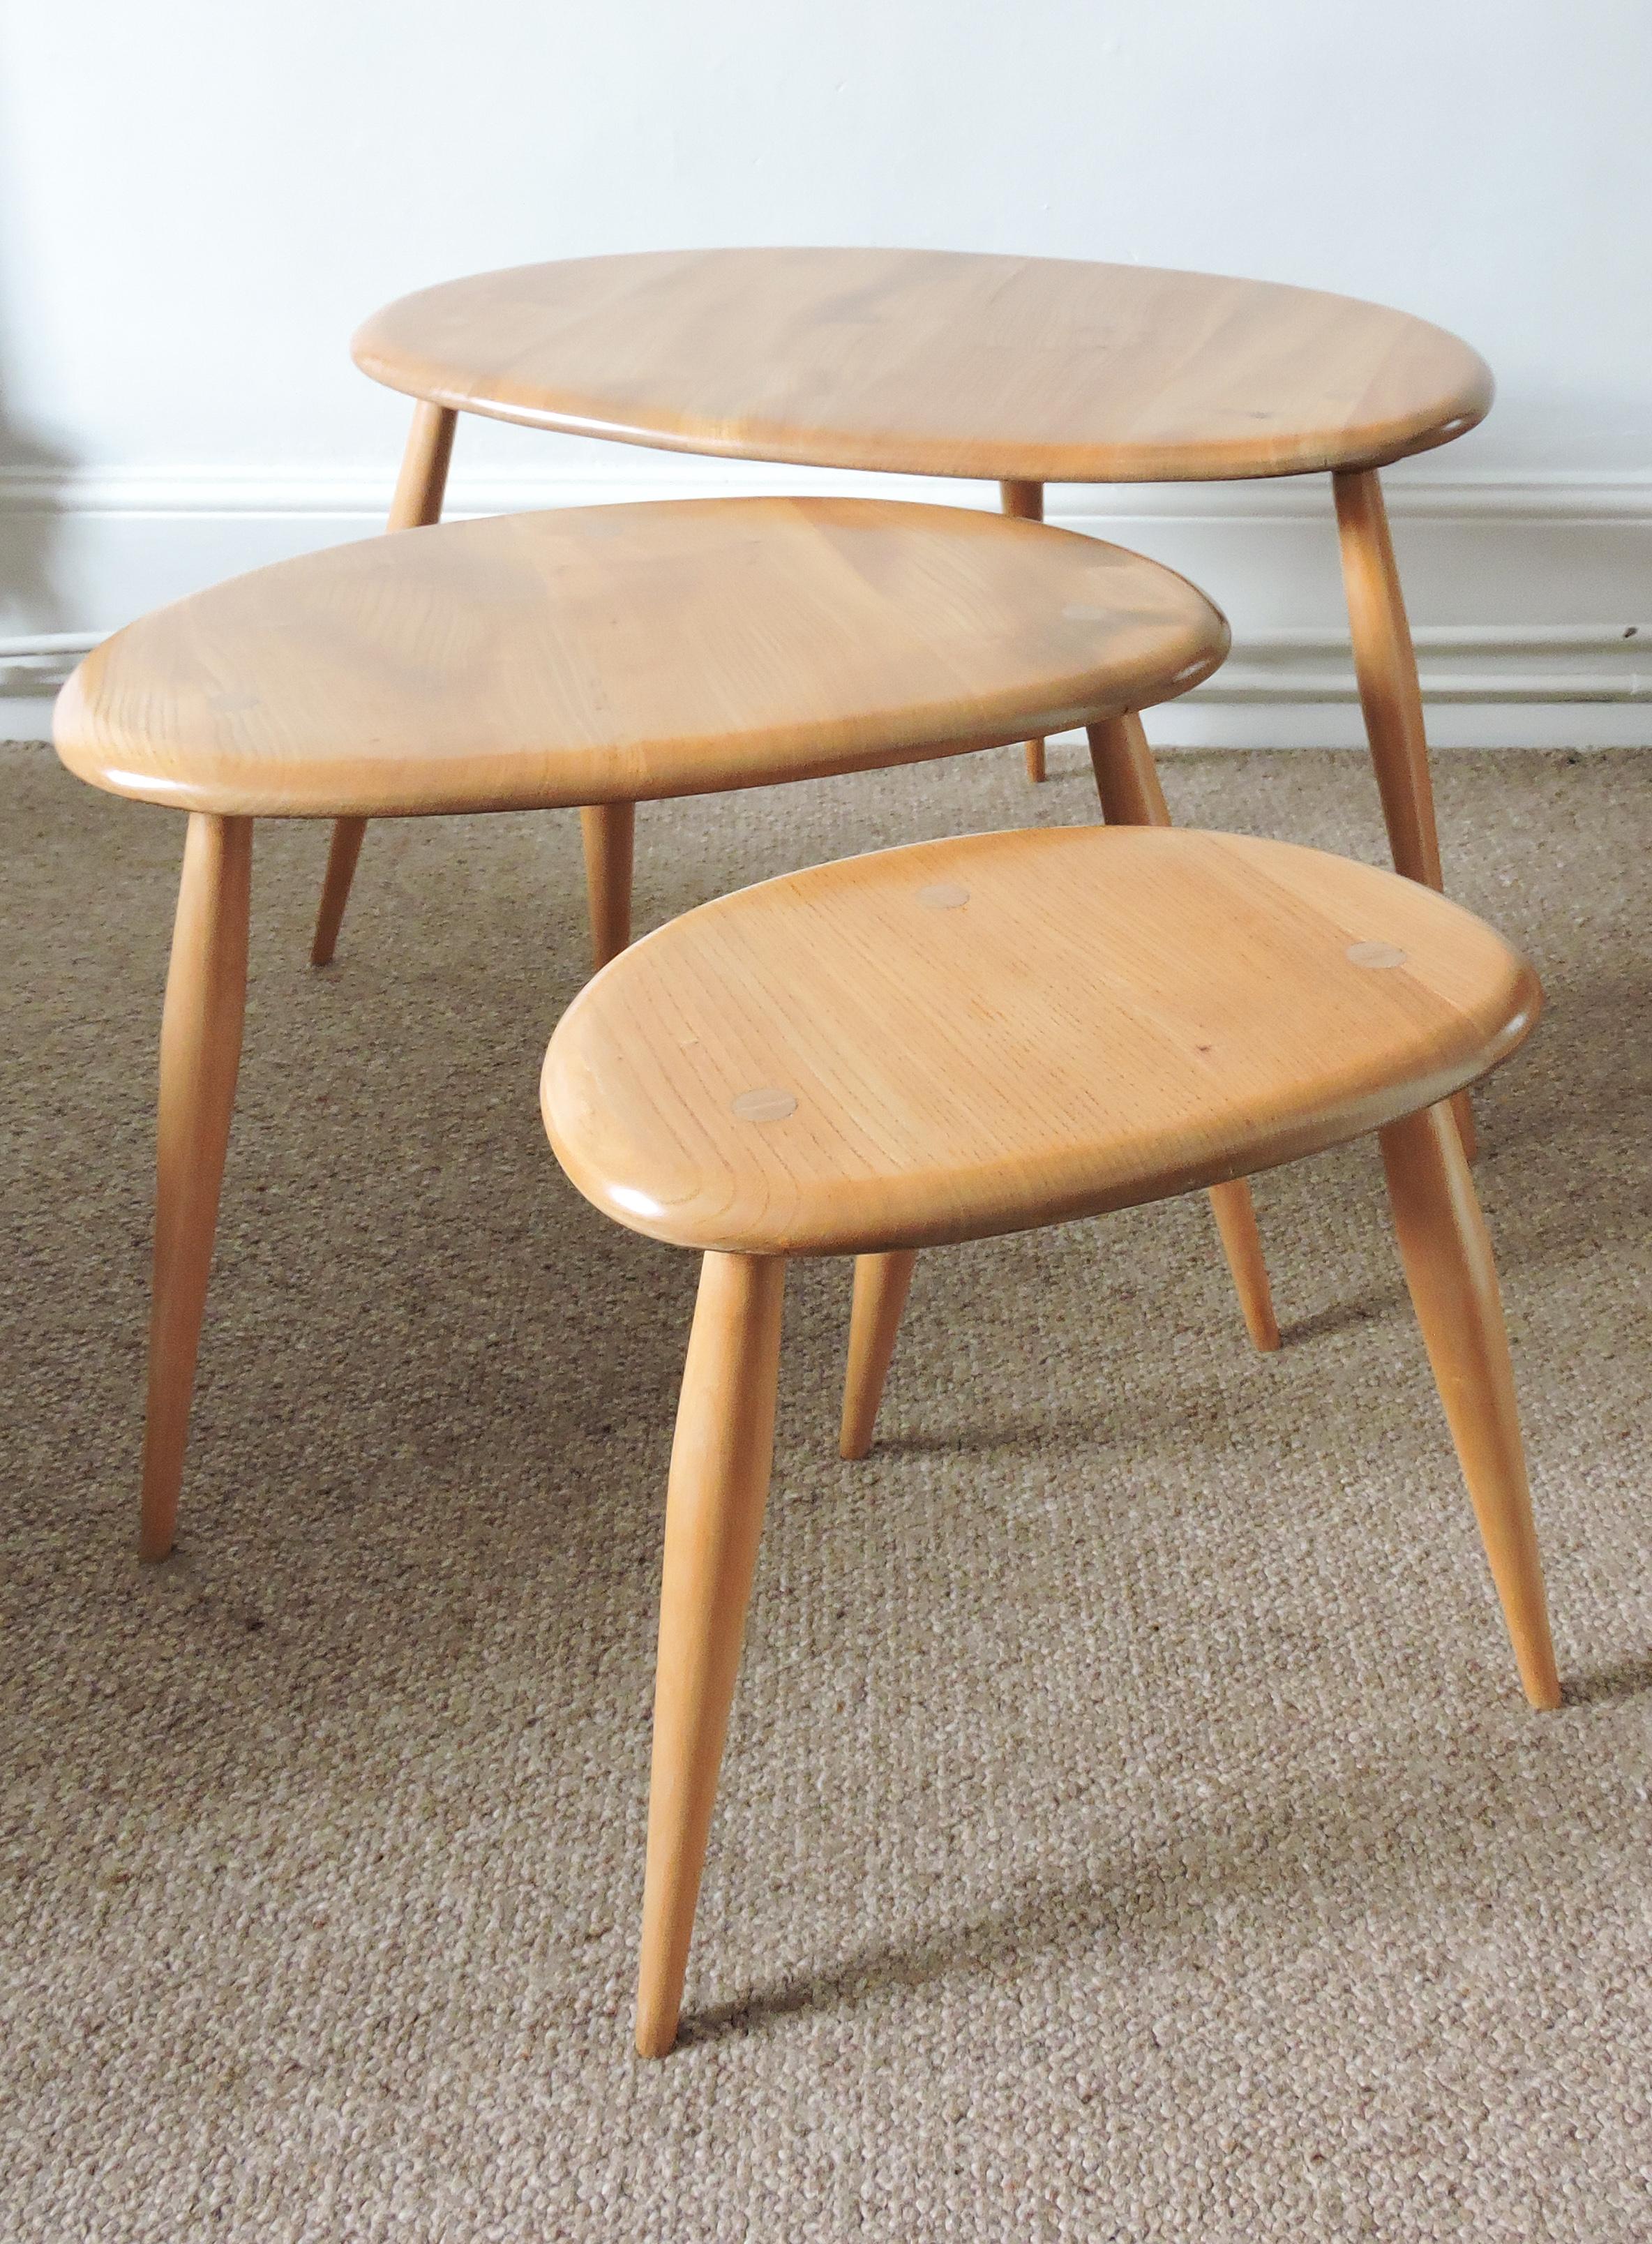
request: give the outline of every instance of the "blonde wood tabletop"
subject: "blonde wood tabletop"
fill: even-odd
[[[81,778],[125,795],[219,815],[365,816],[630,802],[899,764],[1055,731],[1177,695],[1217,666],[1228,645],[1225,623],[1200,591],[1159,565],[1081,535],[969,510],[875,501],[768,497],[571,510],[418,528],[302,557],[226,583],[136,622],[87,657],[58,697],[57,753]]]
[[[1482,419],[1493,397],[1489,370],[1467,345],[1429,322],[1353,298],[1262,281],[1123,265],[927,250],[781,247],[646,253],[524,267],[448,281],[394,302],[365,322],[352,345],[358,366],[387,386],[441,406],[551,429],[699,453],[798,463],[1032,483],[1224,479],[1377,466],[1449,441]]]
[[[707,904],[640,941],[585,987],[559,1025],[546,1058],[541,1099],[553,1147],[578,1188],[619,1223],[674,1244],[748,1254],[880,1251],[990,1235],[1133,1204],[1254,1173],[1372,1130],[1472,1083],[1519,1045],[1536,1017],[1541,993],[1528,963],[1468,912],[1397,875],[1274,841],[1124,826],[1021,832],[927,843],[810,869]]]

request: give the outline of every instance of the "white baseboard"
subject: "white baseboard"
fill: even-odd
[[[1652,475],[1441,475],[1419,463],[1385,476],[1436,746],[1652,744]],[[0,584],[15,589],[0,652],[0,693],[41,701],[85,644],[148,608],[226,576],[319,546],[374,534],[388,506],[394,471],[206,468],[85,470],[52,478],[0,469]],[[1150,723],[1163,745],[1350,745],[1362,737],[1346,636],[1327,478],[1234,483],[1051,489],[1050,520],[1148,551],[1204,585],[1234,622],[1235,653],[1215,679]],[[549,439],[547,464],[527,472],[455,467],[447,510],[454,517],[540,507],[773,490],[831,491],[994,506],[995,487],[732,463],[615,447],[597,463],[558,465]],[[5,732],[18,738],[18,711],[6,709]]]

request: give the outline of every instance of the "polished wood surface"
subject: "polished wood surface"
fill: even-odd
[[[757,1254],[871,1252],[994,1234],[1229,1180],[1354,1136],[1450,1093],[1500,1062],[1527,1034],[1541,999],[1532,968],[1489,929],[1436,894],[1392,875],[1276,842],[1125,826],[1024,832],[937,842],[817,868],[708,903],[635,944],[575,998],[550,1045],[541,1092],[552,1145],[577,1186],[620,1223],[680,1245]]]
[[[1500,1297],[1491,1247],[1453,1116],[1440,1105],[1391,1123],[1380,1134],[1392,1212],[1411,1294],[1473,1504],[1527,1696],[1538,1709],[1557,1708],[1561,1699]]]
[[[786,1264],[779,1260],[709,1255],[705,1260],[680,1394],[667,1495],[636,2039],[641,2055],[663,2056],[675,2040],[685,1967],[771,1473]]]
[[[358,366],[389,387],[446,406],[560,430],[725,456],[1028,483],[1221,479],[1378,465],[1451,440],[1483,417],[1493,394],[1488,369],[1467,345],[1426,321],[1354,299],[1270,283],[1141,267],[944,251],[786,247],[649,253],[526,267],[448,281],[391,304],[364,323],[352,345]]]
[[[195,814],[188,821],[162,1024],[148,1386],[140,1517],[140,1555],[150,1561],[164,1558],[172,1547],[187,1438],[190,1408],[241,1046],[247,966],[252,842],[251,822]]]
[[[703,792],[914,761],[1056,730],[1180,693],[1215,668],[1228,644],[1224,622],[1196,588],[1156,564],[1078,534],[969,510],[858,500],[754,498],[557,510],[411,530],[315,553],[234,579],[141,619],[88,655],[61,693],[54,722],[58,754],[82,778],[125,795],[215,814],[347,816],[603,804]]]
[[[421,401],[415,406],[386,528],[392,531],[434,525],[441,517],[456,424],[455,413]],[[335,822],[311,950],[311,964],[321,967],[332,962],[365,835],[366,820],[350,817]]]

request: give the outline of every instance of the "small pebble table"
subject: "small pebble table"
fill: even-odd
[[[239,1055],[246,989],[253,822],[262,816],[351,819],[593,805],[624,810],[649,801],[893,766],[1016,741],[1028,727],[1090,726],[1107,815],[1143,815],[1154,776],[1136,710],[1185,690],[1217,666],[1228,644],[1224,619],[1192,585],[1156,564],[1080,535],[960,510],[866,501],[760,498],[574,510],[443,525],[332,549],[236,578],[138,621],[89,655],[58,697],[54,736],[64,763],[93,785],[189,814],[161,1037],[156,1225],[140,1550],[158,1559],[173,1544],[191,1398]],[[1250,1328],[1265,1338],[1273,1317],[1246,1186],[1235,1183],[1211,1196]]]
[[[1494,1268],[1448,1097],[1508,1056],[1529,1031],[1541,997],[1530,965],[1467,912],[1406,880],[1282,842],[1126,827],[988,835],[913,846],[789,875],[703,906],[641,940],[577,996],[550,1042],[541,1099],[551,1145],[576,1186],[617,1223],[704,1255],[667,1490],[637,2037],[647,2057],[671,2048],[770,1476],[786,1269],[792,1256],[893,1254],[1093,1215],[1238,1177],[1377,1132],[1407,1278],[1529,1700],[1551,1708],[1560,1698]]]

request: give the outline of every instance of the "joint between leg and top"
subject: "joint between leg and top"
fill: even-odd
[[[1041,483],[1005,479],[1000,483],[1001,512],[1008,517],[1042,522],[1044,516],[1044,485]],[[1047,777],[1046,743],[1042,738],[1023,742],[1028,778],[1034,783],[1042,782]]]
[[[636,804],[628,801],[587,807],[580,812],[593,967],[598,970],[630,946],[634,869]]]
[[[1156,766],[1138,713],[1127,713],[1089,727],[1087,735],[1103,821],[1108,825],[1167,828],[1172,823]],[[1212,1187],[1208,1196],[1247,1331],[1258,1351],[1271,1353],[1279,1348],[1280,1340],[1266,1265],[1249,1185],[1239,1180]]]

